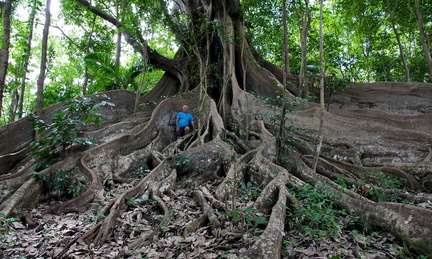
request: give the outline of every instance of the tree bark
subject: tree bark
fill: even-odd
[[[397,7],[397,1],[394,5],[394,8],[392,8],[390,1],[391,0],[387,0],[387,4],[389,9],[390,18],[391,26],[396,38],[398,45],[400,56],[405,72],[405,78],[406,82],[410,82],[410,73],[405,54],[402,43],[400,37],[399,31],[397,29],[395,25],[395,20],[394,16],[395,14],[395,10]]]
[[[309,96],[309,91],[307,71],[307,44],[308,36],[311,20],[310,12],[309,7],[309,0],[304,0],[305,5],[305,9],[302,18],[302,23],[300,29],[301,56],[301,63],[299,79],[299,86],[301,97],[306,98]]]
[[[428,36],[425,31],[424,24],[423,15],[420,9],[419,0],[414,0],[415,6],[415,12],[413,12],[419,28],[419,31],[423,48],[425,57],[426,58],[429,69],[429,76],[432,77],[432,59],[430,45],[430,40]]]
[[[116,51],[115,62],[117,66],[120,66],[121,57],[122,45],[121,47],[122,41],[122,35],[121,28],[117,28],[117,34]],[[121,1],[121,5],[117,0],[116,5],[116,14],[120,22],[123,22],[123,18],[121,18],[124,14],[126,7],[126,0],[119,0]],[[116,78],[116,83],[119,87],[120,85],[120,83],[118,79]],[[121,6],[121,7],[119,6],[120,4]],[[123,86],[126,87],[126,86],[127,85]]]
[[[283,73],[284,71],[283,78],[283,84],[286,89],[287,80],[287,77],[290,71],[289,57],[288,44],[288,34],[287,15],[287,11],[286,0],[283,0],[283,6],[282,4],[283,14]]]
[[[7,71],[8,71],[9,51],[10,41],[10,34],[11,26],[10,19],[12,8],[12,0],[5,0],[3,5],[2,20],[3,23],[2,38],[0,53],[0,111],[0,119],[3,109],[3,102],[5,87]]]
[[[43,31],[42,44],[41,59],[40,68],[40,72],[37,83],[37,92],[36,115],[42,117],[43,112],[44,100],[44,83],[46,75],[47,59],[48,41],[49,29],[51,21],[51,17],[50,8],[51,0],[46,0],[45,18],[45,22]]]
[[[18,93],[18,89],[14,89],[16,88],[14,87],[11,92],[11,98],[9,112],[9,122],[13,122],[15,120],[18,104],[19,97]],[[15,73],[14,84],[16,84],[17,86],[19,79],[17,73]]]
[[[320,45],[320,65],[319,63],[320,69],[320,118],[318,134],[318,143],[316,149],[316,154],[315,152],[312,168],[313,171],[316,171],[317,166],[322,146],[323,138],[324,115],[325,111],[324,88],[325,90],[324,81],[324,77],[325,73],[323,63],[324,52],[323,43],[323,0],[320,0],[320,25],[319,23],[320,33],[319,37]]]
[[[87,56],[90,52],[90,49],[92,44],[94,29],[98,15],[94,14],[91,27],[91,30],[86,47],[85,53]],[[85,63],[84,65],[85,66],[84,71],[84,81],[83,85],[82,94],[85,95],[87,94],[88,83],[89,79],[88,67]]]
[[[26,85],[26,80],[31,52],[31,48],[32,48],[31,44],[33,39],[33,36],[34,22],[36,14],[37,1],[33,0],[32,5],[32,7],[29,19],[29,34],[27,40],[27,46],[26,51],[23,62],[23,76],[21,81],[21,85],[19,98],[18,109],[18,117],[22,119],[23,113],[23,109],[25,93]]]

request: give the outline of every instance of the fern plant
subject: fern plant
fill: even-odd
[[[109,53],[90,53],[84,57],[84,61],[89,70],[96,78],[99,85],[99,88],[103,88],[103,90],[126,89],[129,87],[135,90],[137,89],[135,79],[142,71],[144,65],[140,62],[135,62],[132,66],[128,67],[124,67],[116,63],[115,61]]]

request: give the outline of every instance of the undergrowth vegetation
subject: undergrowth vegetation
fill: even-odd
[[[421,255],[412,253],[402,244],[398,244],[395,237],[381,229],[371,229],[364,225],[358,217],[350,215],[344,210],[339,208],[330,194],[325,194],[317,191],[317,188],[309,184],[303,186],[295,189],[289,189],[290,194],[300,203],[297,205],[287,206],[286,228],[286,237],[284,241],[285,253],[289,258],[299,258],[319,248],[328,247],[333,253],[332,259],[353,257],[358,258],[369,258],[368,256],[376,255],[377,250],[381,250],[380,258],[428,258]]]
[[[30,143],[31,150],[27,156],[37,156],[42,159],[37,165],[34,172],[32,174],[36,176],[44,182],[51,194],[59,197],[66,194],[76,198],[83,191],[83,185],[71,176],[69,172],[58,170],[54,170],[46,171],[45,169],[51,166],[62,159],[59,153],[64,151],[74,145],[82,146],[89,145],[96,145],[98,141],[94,138],[84,137],[79,137],[79,133],[87,126],[92,125],[98,126],[101,121],[105,119],[98,111],[102,106],[114,106],[114,103],[107,101],[110,99],[105,95],[96,95],[94,98],[90,97],[85,97],[69,101],[64,104],[62,109],[60,109],[52,116],[51,121],[45,121],[33,114],[30,119],[33,123],[33,127],[38,133],[35,140]]]
[[[34,114],[30,116],[30,119],[33,123],[33,127],[39,135],[36,140],[30,143],[32,150],[28,155],[33,156],[37,155],[43,157],[52,155],[60,151],[61,147],[63,151],[74,144],[83,145],[91,145],[96,143],[95,138],[84,138],[78,137],[78,134],[85,126],[90,124],[99,125],[100,121],[104,119],[102,115],[98,111],[101,106],[114,106],[114,103],[104,100],[105,99],[109,99],[106,95],[101,96],[97,95],[96,98],[86,97],[79,99],[74,99],[65,103],[63,109],[59,109],[52,117],[50,122],[43,120]]]

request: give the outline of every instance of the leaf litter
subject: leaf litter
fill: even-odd
[[[116,226],[113,230],[111,240],[99,247],[95,247],[92,243],[87,244],[80,238],[97,224],[97,209],[89,210],[83,213],[68,213],[63,215],[43,214],[41,212],[53,205],[48,202],[26,212],[38,226],[33,228],[29,227],[18,221],[11,222],[3,226],[0,233],[0,258],[141,258],[237,258],[251,246],[257,236],[262,233],[264,229],[250,227],[240,221],[234,221],[222,213],[217,214],[221,226],[214,227],[208,224],[201,227],[194,232],[185,235],[185,230],[191,222],[200,217],[202,213],[200,206],[194,201],[190,190],[179,182],[177,189],[173,190],[171,195],[161,197],[170,209],[170,214],[167,222],[160,222],[163,216],[157,205],[149,201],[136,200],[129,204],[129,208],[117,220]],[[390,233],[384,231],[367,236],[361,232],[341,234],[337,237],[320,240],[314,240],[311,235],[288,230],[280,230],[285,232],[284,246],[281,257],[286,258],[398,258],[404,250],[403,245]],[[130,184],[118,184],[105,198],[111,199],[119,193],[130,187]],[[247,206],[249,201],[241,201],[239,198],[237,207]],[[214,189],[215,183],[203,183],[209,189]]]

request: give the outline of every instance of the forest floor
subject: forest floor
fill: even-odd
[[[84,234],[89,232],[97,223],[97,211],[101,208],[96,205],[93,210],[88,210],[83,213],[68,213],[63,215],[43,214],[41,212],[53,205],[49,202],[37,206],[39,207],[24,212],[35,223],[33,226],[25,225],[20,221],[3,222],[0,231],[0,258],[7,258],[236,258],[252,244],[253,238],[264,231],[259,227],[250,227],[244,222],[245,218],[238,220],[230,220],[224,212],[218,213],[221,225],[216,228],[208,225],[186,235],[184,230],[202,214],[200,206],[194,201],[188,187],[197,184],[185,179],[179,181],[177,187],[170,196],[162,197],[167,205],[172,208],[169,222],[160,223],[163,217],[160,210],[151,200],[144,202],[140,199],[128,201],[134,208],[122,214],[118,219],[111,240],[100,247],[96,247],[92,244],[87,244],[82,238]],[[362,229],[341,232],[336,235],[329,233],[316,240],[310,232],[286,229],[282,258],[419,258],[404,247],[402,242],[386,231],[382,231]],[[130,183],[122,183],[112,189],[119,193],[134,185],[132,180]],[[203,182],[199,184],[211,190],[218,186],[218,182]],[[339,224],[348,224],[348,220],[344,217]],[[110,197],[116,197],[117,193],[110,193]],[[242,201],[238,201],[238,206],[242,206]]]

